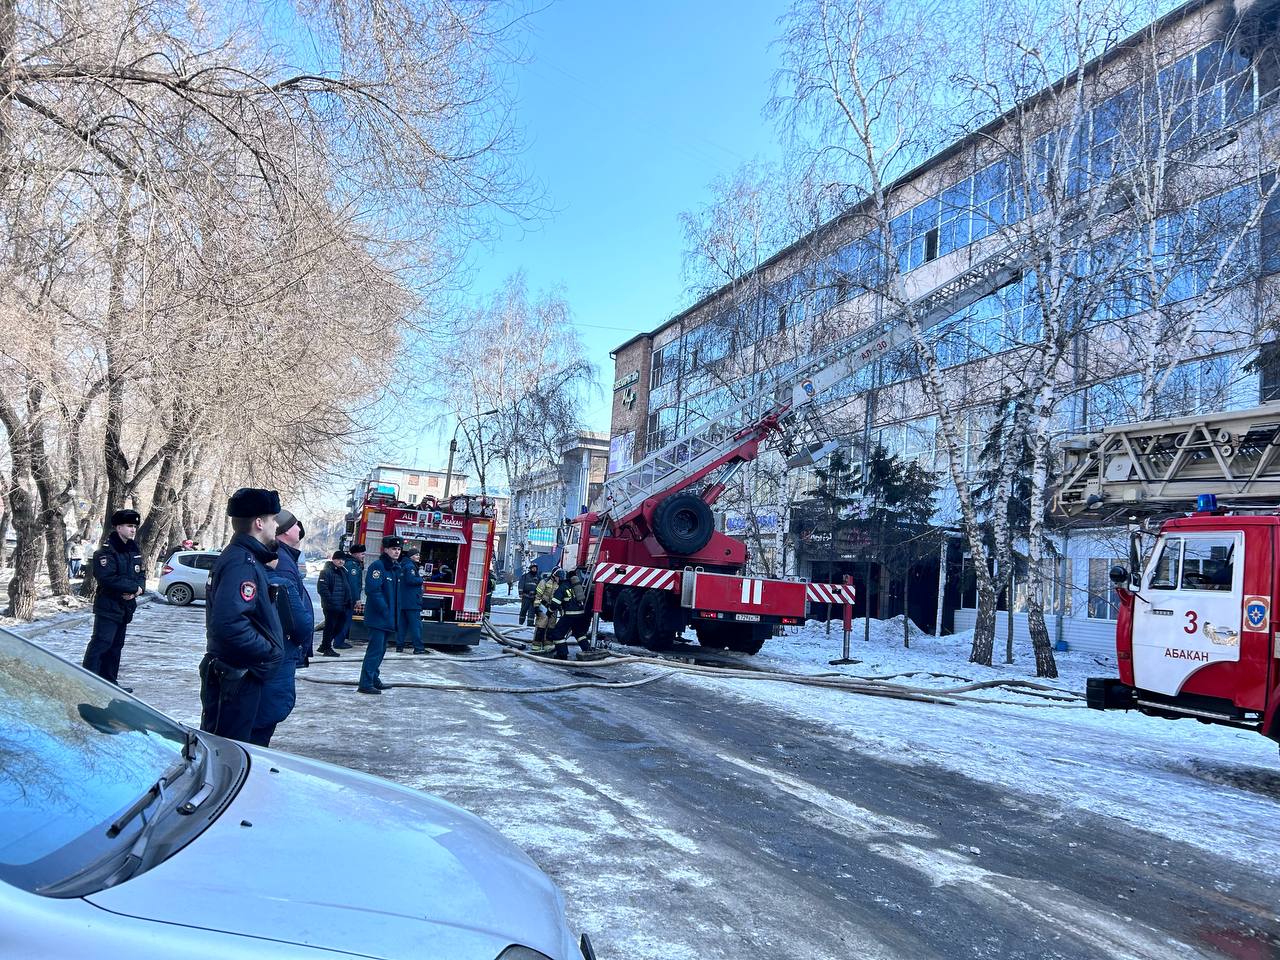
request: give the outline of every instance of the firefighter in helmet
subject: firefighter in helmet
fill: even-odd
[[[555,598],[556,589],[559,583],[559,576],[563,576],[563,570],[547,573],[537,586],[534,601],[534,610],[536,614],[535,625],[531,653],[551,653],[554,647],[550,639],[550,633],[555,627],[558,620],[558,611],[559,603]]]

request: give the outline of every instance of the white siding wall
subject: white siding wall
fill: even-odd
[[[1070,650],[1110,657],[1115,657],[1115,621],[1068,618],[1062,620],[1062,639],[1067,643]],[[1014,647],[1026,650],[1030,643],[1026,613],[1014,613]],[[995,659],[1000,659],[1007,640],[1008,630],[1008,617],[1006,612],[999,611],[996,622]],[[959,632],[973,629],[976,621],[976,610],[962,608],[955,612],[955,630]],[[1051,639],[1057,639],[1057,616],[1047,616],[1046,621]]]

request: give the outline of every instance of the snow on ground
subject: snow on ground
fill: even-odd
[[[35,615],[34,619],[41,627],[78,616],[91,614],[91,602],[79,596],[80,580],[73,580],[71,584],[73,593],[69,596],[57,597],[52,595],[47,575],[41,573],[37,578],[36,588]],[[0,626],[26,628],[30,622],[7,616],[0,615]]]
[[[745,703],[761,702],[830,726],[846,735],[848,748],[908,765],[929,763],[1090,814],[1103,814],[1269,872],[1280,857],[1280,838],[1266,826],[1280,819],[1280,764],[1275,743],[1251,732],[1187,720],[1169,721],[1133,713],[1092,711],[1077,703],[1055,705],[1041,700],[1007,703],[966,703],[948,706],[892,700],[788,683],[686,675],[679,682],[725,688]],[[842,625],[815,622],[767,642],[759,656],[723,654],[748,666],[797,673],[839,672],[852,677],[882,677],[896,673],[893,683],[944,689],[968,680],[1011,679],[1036,681],[1031,652],[1019,650],[1017,663],[986,668],[968,662],[970,633],[938,638],[915,631],[910,649],[902,649],[902,622],[872,620],[870,642],[863,640],[863,621],[854,621],[850,655],[861,662],[836,668],[828,664],[842,653]],[[1058,653],[1059,679],[1048,684],[1082,693],[1087,676],[1114,676],[1114,665],[1086,654]],[[1020,701],[1017,695],[999,687],[980,695],[998,701]]]
[[[974,633],[970,631],[939,637],[928,634],[909,621],[910,648],[903,647],[903,616],[885,620],[853,619],[850,642],[850,657],[859,663],[835,667],[828,664],[843,655],[843,624],[835,620],[829,625],[819,621],[808,621],[804,627],[789,629],[784,635],[772,638],[752,661],[755,665],[808,673],[836,671],[856,677],[882,677],[896,673],[895,682],[916,686],[954,687],[963,680],[978,681],[1005,679],[1036,682],[1083,694],[1087,677],[1116,675],[1114,661],[1079,652],[1055,652],[1059,678],[1047,681],[1036,677],[1034,659],[1029,649],[1015,649],[1015,663],[1004,664],[1004,643],[997,644],[991,669],[968,662]],[[1002,690],[985,695],[1008,700],[1010,692]],[[931,673],[948,674],[944,677],[930,677]]]

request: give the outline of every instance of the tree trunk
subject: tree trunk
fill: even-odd
[[[42,437],[39,409],[29,411],[32,478],[36,487],[40,505],[37,519],[42,529],[45,546],[45,559],[52,595],[67,596],[72,592],[66,558],[67,536],[64,511],[70,499],[71,483],[60,492],[55,490],[56,483]],[[39,407],[42,391],[34,390],[29,393]]]
[[[14,571],[8,585],[9,604],[5,614],[25,621],[34,620],[36,593],[36,575],[38,568],[42,533],[33,496],[16,481],[10,488],[9,505],[17,540],[13,554]]]
[[[1006,593],[1007,623],[1006,653],[1005,664],[1012,664],[1014,660],[1014,629],[1015,623],[1013,603],[1014,589],[1014,570],[1011,562],[1009,568],[1009,574],[1007,578]]]
[[[106,412],[103,448],[106,479],[106,493],[103,514],[103,532],[110,531],[110,517],[115,510],[124,507],[129,488],[129,462],[123,450],[125,376],[120,348],[126,341],[124,333],[124,286],[130,246],[128,229],[131,216],[127,191],[119,202],[111,260],[110,280],[107,295],[106,324]],[[86,575],[81,590],[83,596],[92,598],[96,589],[96,579]]]
[[[1047,383],[1038,398],[1033,443],[1033,462],[1030,489],[1030,518],[1028,532],[1028,624],[1035,656],[1037,677],[1056,678],[1058,674],[1052,645],[1044,618],[1045,579],[1044,574],[1044,524],[1049,476],[1050,444],[1049,428],[1053,397],[1053,386]]]
[[[974,639],[971,650],[970,662],[990,667],[992,663],[997,606],[996,595],[989,572],[987,575],[978,578],[977,593],[977,608]],[[986,629],[980,629],[984,624]]]

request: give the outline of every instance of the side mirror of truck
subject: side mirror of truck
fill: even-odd
[[[1130,581],[1130,576],[1129,571],[1124,565],[1118,564],[1111,567],[1109,571],[1109,578],[1116,587],[1127,588]]]

